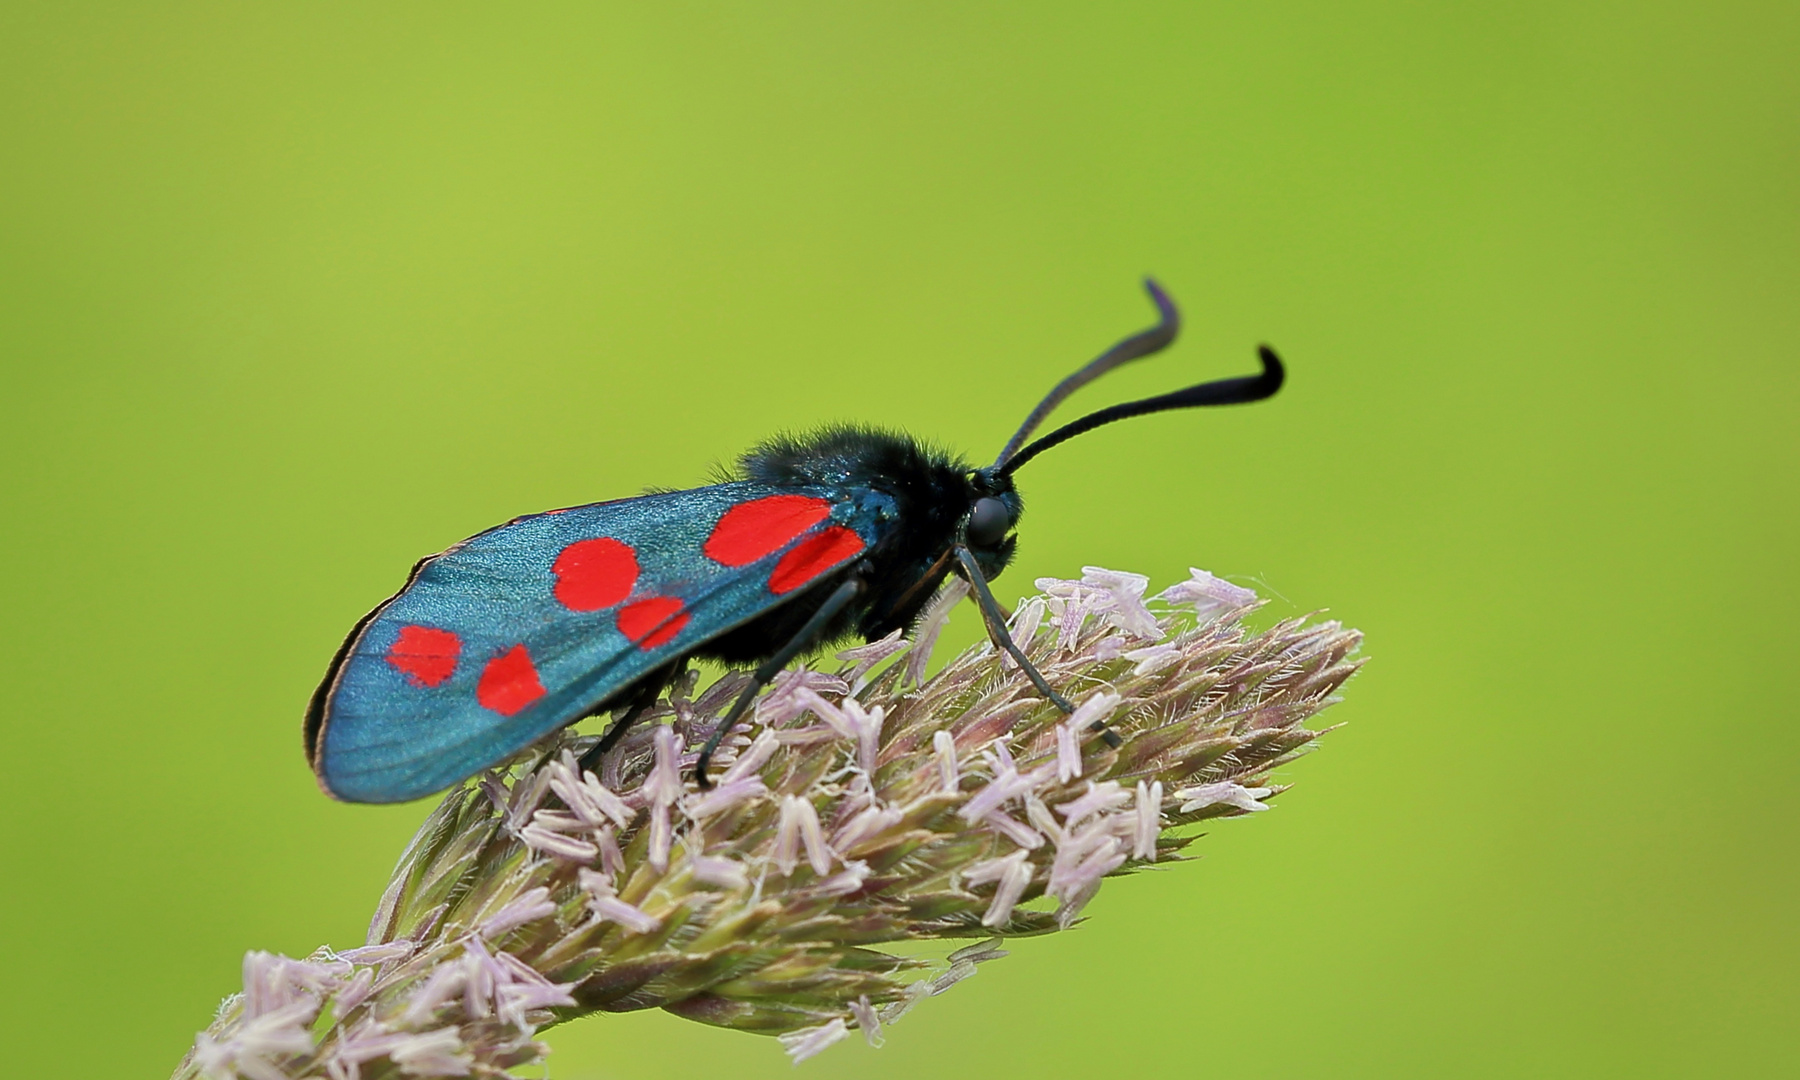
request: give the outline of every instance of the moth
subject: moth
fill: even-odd
[[[777,673],[799,655],[855,635],[870,641],[911,628],[948,574],[968,580],[991,638],[1058,710],[1074,711],[1010,639],[1003,610],[987,586],[1013,559],[1023,507],[1014,474],[1044,451],[1104,424],[1166,410],[1254,402],[1277,393],[1285,376],[1275,351],[1262,345],[1259,374],[1210,382],[1096,411],[1026,443],[1052,411],[1078,389],[1126,363],[1167,348],[1180,328],[1178,308],[1154,281],[1144,283],[1160,319],[1065,378],[1033,409],[991,465],[976,467],[900,433],[855,425],[772,439],[743,454],[733,479],[689,490],[660,492],[517,517],[418,562],[401,590],[359,620],[335,655],[306,712],[304,735],[308,759],[326,793],[351,802],[397,803],[444,790],[583,717],[624,709],[585,760],[597,761],[696,657],[754,669],[753,678],[700,751],[695,776],[704,788],[711,755]],[[1101,724],[1094,733],[1117,746],[1117,735]]]

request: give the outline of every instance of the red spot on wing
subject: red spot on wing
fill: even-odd
[[[622,609],[617,616],[618,629],[643,651],[650,651],[672,640],[690,620],[682,601],[672,597],[654,597],[635,602]]]
[[[748,501],[732,507],[723,514],[705,543],[703,550],[708,557],[727,566],[744,566],[777,551],[828,516],[831,504],[824,499],[797,495],[774,495]]]
[[[401,628],[397,639],[389,648],[385,658],[388,664],[407,676],[409,682],[415,686],[436,687],[453,676],[461,647],[460,638],[454,632],[418,625],[406,625]]]
[[[518,644],[508,651],[489,660],[481,673],[476,692],[479,705],[505,716],[512,716],[546,694],[525,645]]]
[[[780,559],[770,577],[768,588],[776,595],[782,595],[802,586],[861,552],[867,546],[853,530],[839,526],[831,526],[806,539],[789,551]]]
[[[602,537],[578,541],[567,546],[558,555],[552,567],[556,580],[553,593],[558,601],[573,611],[586,612],[611,607],[623,601],[635,586],[640,570],[634,549],[617,539]]]

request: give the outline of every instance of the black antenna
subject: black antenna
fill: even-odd
[[[1272,348],[1263,344],[1258,351],[1264,368],[1259,375],[1220,380],[1197,385],[1171,393],[1103,409],[1068,424],[1037,440],[1004,462],[998,469],[999,476],[1007,476],[1045,450],[1094,428],[1123,419],[1161,411],[1194,407],[1246,403],[1269,398],[1281,388],[1285,374],[1282,363]]]
[[[1123,419],[1166,410],[1253,402],[1273,396],[1283,384],[1285,373],[1279,357],[1269,345],[1258,346],[1263,369],[1258,375],[1213,381],[1155,397],[1108,407],[1069,423],[1021,449],[1017,448],[1048,412],[1082,385],[1130,360],[1159,351],[1172,341],[1179,326],[1179,316],[1173,304],[1154,281],[1146,278],[1146,287],[1164,317],[1159,325],[1128,338],[1060,383],[1034,410],[1000,456],[993,470],[996,476],[1008,476],[1041,452],[1094,428]]]
[[[1160,315],[1159,324],[1120,341],[1106,352],[1063,380],[1036,406],[997,457],[994,467],[1008,473],[1011,468],[1004,468],[1028,437],[1059,404],[1085,385],[1125,363],[1160,351],[1173,342],[1180,328],[1180,314],[1173,302],[1154,279],[1146,277],[1144,285]]]

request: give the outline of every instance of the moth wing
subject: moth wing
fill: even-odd
[[[355,802],[403,802],[446,788],[579,718],[652,670],[804,592],[808,585],[852,560],[881,539],[889,497],[868,489],[780,488],[753,482],[734,482],[686,491],[662,493],[521,517],[419,562],[406,586],[354,628],[315,696],[307,718],[307,749],[321,784],[333,796]]]

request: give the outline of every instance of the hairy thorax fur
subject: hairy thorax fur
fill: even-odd
[[[827,627],[818,644],[824,646],[855,634],[872,641],[898,629],[910,629],[952,567],[951,552],[977,493],[971,483],[972,467],[956,456],[905,435],[866,427],[842,426],[800,436],[779,436],[744,453],[731,477],[787,486],[872,489],[894,500],[896,521],[885,537],[867,551],[861,559],[813,584],[804,595],[707,643],[694,654],[736,664],[764,660],[787,642],[846,577],[860,575],[868,590]],[[996,577],[1011,559],[1016,538],[1010,535],[996,545],[973,550],[986,578]],[[1022,507],[1010,486],[1001,496],[1015,522]]]

